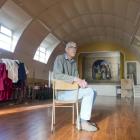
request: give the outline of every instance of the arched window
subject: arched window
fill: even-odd
[[[61,41],[57,39],[53,34],[49,33],[47,36],[42,42],[38,48],[35,54],[33,59],[35,60],[46,64],[51,54],[54,49],[60,42]]]
[[[0,48],[11,52],[14,52],[18,41],[21,36],[23,32],[32,20],[31,16],[29,15],[20,7],[13,1],[11,0],[7,0],[0,9]]]

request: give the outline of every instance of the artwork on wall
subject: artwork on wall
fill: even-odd
[[[110,80],[111,78],[111,71],[109,63],[105,60],[97,60],[93,63],[92,68],[92,76],[93,80]]]
[[[120,52],[96,52],[94,53],[84,53],[82,54],[83,58],[83,67],[82,65],[83,71],[83,78],[87,80],[88,82],[92,83],[101,82],[99,83],[114,82],[119,82],[120,80]]]
[[[136,62],[134,62],[128,61],[127,64],[127,78],[131,78],[134,79],[134,83],[136,86],[137,82],[137,72],[136,68],[137,70],[136,66]]]

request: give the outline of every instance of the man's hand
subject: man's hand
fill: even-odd
[[[84,79],[76,78],[75,78],[74,80],[81,88],[85,88],[89,85],[87,83]]]

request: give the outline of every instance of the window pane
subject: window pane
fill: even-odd
[[[39,60],[39,56],[35,55],[34,59],[37,60]]]
[[[45,59],[46,63],[49,58],[49,55],[46,55]]]
[[[34,58],[34,59],[43,63],[46,63],[46,49],[43,47],[39,47],[36,52]]]
[[[1,33],[0,34],[0,41],[2,41],[10,44],[11,42],[11,37],[9,37]]]
[[[0,24],[0,48],[4,49],[11,52],[14,52],[15,44],[15,42],[13,38],[15,37],[12,35],[12,30],[9,29],[5,27]]]
[[[1,26],[1,32],[9,36],[12,36],[12,31],[7,28],[3,26]]]
[[[45,63],[45,59],[41,57],[40,56],[40,61],[44,63]]]
[[[36,51],[35,55],[39,56],[39,51]]]
[[[40,52],[40,57],[45,58],[45,53]]]
[[[44,49],[46,48],[40,47],[40,51],[45,53],[46,50]]]
[[[0,41],[0,48],[2,48],[2,49],[10,51],[11,50],[11,46],[8,44],[4,42]]]

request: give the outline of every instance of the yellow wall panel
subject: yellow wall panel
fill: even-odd
[[[128,48],[120,46],[121,45],[110,43],[91,43],[93,44],[89,44],[82,46],[79,47],[77,53],[77,58],[78,62],[79,74],[81,78],[82,76],[82,56],[79,54],[87,52],[88,53],[92,53],[92,52],[94,53],[98,51],[119,51],[121,54],[121,58],[120,56],[121,61],[120,70],[120,75],[121,77],[119,78],[124,78],[124,62],[127,61],[134,61],[138,60],[137,56],[134,54],[133,53],[133,52],[128,49]]]

